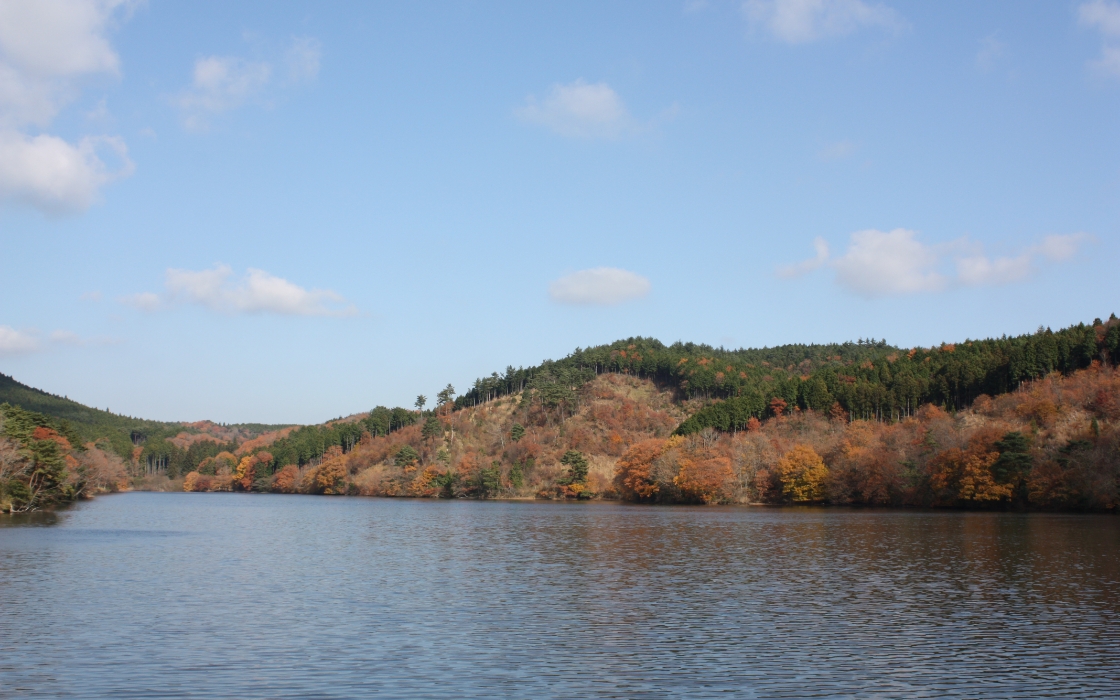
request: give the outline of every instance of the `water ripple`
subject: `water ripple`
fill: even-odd
[[[38,527],[0,528],[0,695],[13,697],[332,698],[378,695],[393,697],[845,697],[1095,697],[1120,695],[1120,522],[1115,517],[743,508],[655,508],[595,504],[439,502],[225,494],[124,494],[87,503]]]

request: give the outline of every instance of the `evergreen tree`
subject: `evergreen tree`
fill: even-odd
[[[588,462],[586,458],[581,452],[574,450],[568,450],[561,459],[560,463],[568,466],[568,474],[562,479],[560,483],[565,484],[585,484],[587,479],[589,468]]]
[[[443,426],[439,419],[434,416],[430,416],[425,422],[421,432],[424,439],[428,439],[441,436],[443,432]]]

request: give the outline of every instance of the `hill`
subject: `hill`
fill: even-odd
[[[101,442],[125,459],[134,457],[134,447],[168,440],[184,447],[194,442],[239,443],[289,426],[281,425],[251,424],[219,425],[206,420],[190,423],[154,421],[115,414],[109,411],[89,407],[75,401],[28,386],[7,375],[0,374],[0,404],[6,403],[53,419],[59,427],[73,432],[83,442]]]
[[[41,427],[126,458],[134,486],[158,479],[192,490],[234,490],[431,497],[623,498],[636,501],[716,503],[828,502],[842,504],[1044,508],[1114,510],[1120,500],[1120,431],[1118,423],[1120,321],[1113,317],[1056,331],[906,349],[875,341],[738,350],[637,338],[576,351],[564,358],[481,378],[459,398],[449,384],[432,411],[377,407],[369,412],[310,426],[183,424],[143,421],[91,409],[4,378],[0,399],[39,412]]]
[[[224,472],[214,466],[187,477],[190,490],[266,490],[307,493],[429,497],[617,498],[668,503],[806,503],[1115,510],[1120,499],[1120,378],[1115,367],[1120,322],[1114,317],[1057,331],[1042,329],[1032,335],[905,349],[874,342],[737,351],[635,338],[577,352],[561,360],[480,379],[467,394],[425,413],[378,409],[359,421],[307,427],[241,459]]]

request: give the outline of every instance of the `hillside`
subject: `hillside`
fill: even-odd
[[[698,346],[665,346],[633,339],[525,370],[510,370],[507,379],[480,380],[469,395],[399,423],[375,421],[375,411],[361,421],[305,428],[222,469],[218,464],[187,477],[189,490],[249,490],[382,496],[455,497],[617,498],[660,503],[823,503],[871,505],[1116,510],[1120,498],[1120,377],[1114,365],[1119,322],[1114,318],[1055,332],[907,350],[874,343],[730,352]],[[737,361],[766,369],[739,378],[736,389],[725,388]],[[714,378],[701,393],[695,377]],[[587,361],[595,355],[608,358],[606,365]],[[978,392],[985,385],[1002,391]]]
[[[1118,423],[1120,320],[1113,318],[1011,338],[966,341],[929,348],[898,348],[879,341],[742,350],[633,338],[481,379],[458,399],[449,384],[432,411],[378,408],[311,427],[159,423],[117,416],[34,390],[6,377],[0,399],[39,412],[38,424],[70,440],[123,456],[134,486],[181,483],[188,490],[233,490],[429,497],[615,498],[664,503],[813,503],[1115,510],[1120,499],[1120,435]]]
[[[1120,483],[1120,371],[1099,363],[1066,376],[1055,375],[1023,384],[1019,390],[996,397],[981,396],[969,409],[951,413],[931,403],[900,420],[854,420],[848,415],[795,408],[749,424],[745,431],[722,432],[709,428],[687,435],[672,434],[691,408],[648,379],[616,374],[602,374],[583,386],[571,411],[562,415],[525,395],[499,398],[470,408],[432,413],[425,421],[376,438],[367,432],[351,448],[329,447],[321,457],[285,465],[266,449],[206,472],[187,475],[188,490],[266,490],[307,493],[426,497],[616,498],[663,503],[797,503],[1116,510]]]
[[[64,397],[57,396],[23,384],[9,376],[0,373],[0,404],[6,403],[53,419],[55,428],[70,431],[80,439],[81,443],[98,442],[125,459],[140,458],[134,448],[148,446],[148,453],[159,452],[159,443],[166,441],[186,450],[191,444],[202,442],[236,445],[289,426],[256,424],[219,425],[206,420],[190,423],[153,421],[115,414],[108,411],[89,407]]]

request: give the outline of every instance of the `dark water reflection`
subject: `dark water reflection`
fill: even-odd
[[[643,697],[730,695],[740,697],[1015,697],[1120,695],[1120,523],[1116,517],[720,508],[655,508],[594,504],[440,502],[219,494],[129,494],[98,499],[54,517],[54,526],[0,528],[0,695],[19,697],[309,697],[400,696]]]

